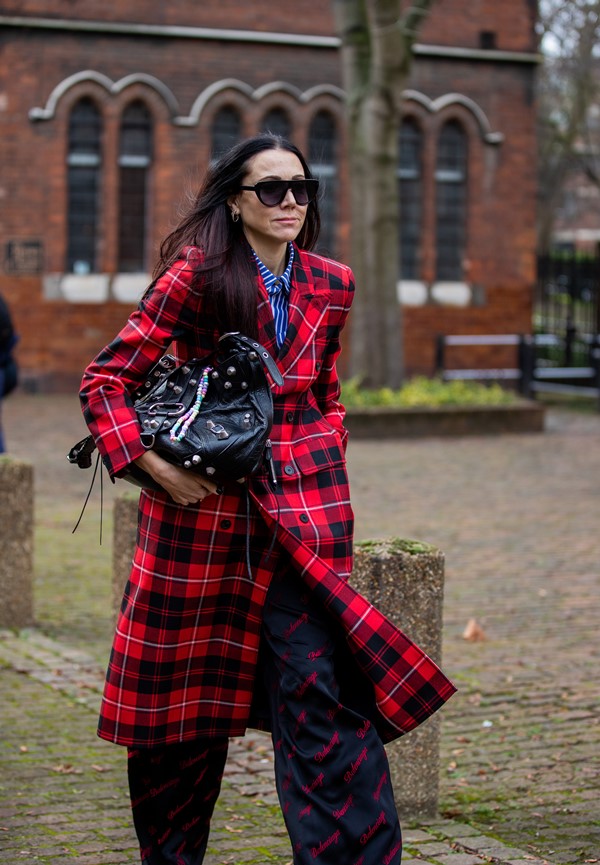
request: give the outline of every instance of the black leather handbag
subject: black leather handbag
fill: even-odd
[[[239,333],[233,332],[223,335],[213,353],[202,359],[194,359],[178,365],[172,356],[166,354],[151,371],[144,385],[133,394],[134,405],[141,427],[141,440],[146,449],[152,449],[169,462],[187,470],[199,473],[218,483],[242,479],[257,472],[267,462],[275,482],[269,437],[273,422],[273,397],[267,373],[275,384],[283,385],[283,378],[269,352],[256,341]],[[72,448],[67,456],[68,460],[82,468],[90,467],[95,444],[92,437],[88,436]],[[138,486],[155,490],[161,489],[149,474],[133,464],[124,479]]]

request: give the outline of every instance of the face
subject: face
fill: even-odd
[[[272,207],[263,205],[254,191],[242,190],[229,200],[229,205],[233,212],[239,212],[245,236],[250,244],[260,257],[272,257],[283,253],[288,242],[295,240],[305,221],[308,205],[297,205],[291,190],[287,190],[285,197],[279,205]],[[262,151],[249,160],[247,173],[242,184],[252,186],[263,180],[284,179],[282,180],[303,179],[305,175],[301,162],[296,155],[286,150],[273,149]]]

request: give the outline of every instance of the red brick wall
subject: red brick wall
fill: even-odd
[[[66,242],[66,131],[70,107],[83,94],[91,94],[101,106],[105,125],[101,270],[111,274],[116,268],[116,131],[124,104],[141,94],[153,115],[155,144],[149,245],[153,253],[174,220],[183,194],[195,188],[208,158],[210,120],[222,103],[237,103],[244,115],[244,134],[256,132],[263,114],[273,105],[287,106],[294,123],[294,139],[305,149],[308,125],[318,107],[327,107],[338,117],[343,155],[342,105],[329,95],[307,104],[279,92],[258,103],[234,92],[216,97],[206,108],[199,125],[188,128],[174,125],[164,100],[151,88],[139,84],[113,95],[98,85],[79,85],[63,95],[52,120],[31,123],[27,111],[45,105],[53,89],[68,76],[90,68],[116,82],[127,75],[141,72],[155,76],[177,97],[180,115],[188,115],[197,96],[213,82],[234,77],[254,88],[280,80],[303,91],[321,84],[341,86],[338,52],[334,49],[89,34],[0,27],[0,242],[38,239],[43,242],[45,274],[63,272]],[[417,56],[409,86],[432,99],[453,91],[473,100],[486,115],[492,131],[505,134],[501,146],[486,144],[473,114],[459,105],[436,115],[412,103],[408,107],[420,117],[432,143],[441,123],[453,114],[463,122],[469,134],[470,166],[469,173],[468,280],[477,286],[478,305],[460,309],[431,305],[403,310],[407,369],[432,372],[435,334],[442,333],[530,331],[530,300],[534,274],[535,139],[531,65]],[[19,356],[25,372],[49,388],[77,382],[87,360],[112,336],[127,316],[127,304],[73,304],[43,298],[41,276],[9,274],[0,259],[0,289],[10,300],[21,337]],[[280,3],[188,2],[153,4],[149,21],[147,2],[42,2],[38,0],[4,2],[2,14],[13,14],[264,30],[325,35],[333,33],[330,4],[307,0]],[[418,42],[477,49],[481,30],[494,31],[499,50],[531,51],[533,46],[531,0],[502,4],[473,0],[440,0],[435,6]],[[342,165],[338,233],[339,257],[350,261],[346,176]],[[423,248],[426,276],[432,277],[433,247],[430,239]],[[488,356],[489,365],[501,365],[496,352]],[[432,214],[431,185],[424,206]]]
[[[76,2],[70,0],[6,0],[2,5],[2,13],[8,15],[21,15],[95,21],[142,23],[160,26],[178,26],[235,29],[332,36],[333,22],[330,2],[319,0],[298,0],[276,3],[253,0],[247,3],[236,0],[220,0],[216,2],[205,2],[201,0],[182,0],[149,4],[147,0],[90,0]]]

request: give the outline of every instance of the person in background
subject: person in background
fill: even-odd
[[[17,384],[18,373],[17,364],[13,352],[15,346],[18,340],[7,303],[0,294],[0,453],[4,453],[6,449],[1,420],[1,401],[14,390]]]

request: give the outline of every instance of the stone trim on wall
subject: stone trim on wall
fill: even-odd
[[[399,303],[403,306],[418,307],[429,305],[433,305],[449,307],[464,308],[471,306],[481,306],[485,301],[483,288],[478,285],[474,285],[461,281],[438,281],[430,284],[420,280],[400,280],[397,284],[397,295]]]
[[[145,273],[119,273],[115,274],[99,273],[82,274],[66,273],[46,274],[43,278],[43,296],[46,301],[64,301],[72,303],[102,304],[111,300],[130,305],[138,302],[151,280],[150,275]]]
[[[244,82],[234,78],[221,79],[210,84],[197,96],[188,115],[181,115],[177,99],[169,87],[156,77],[145,73],[134,73],[115,81],[104,74],[93,70],[82,70],[63,79],[51,92],[44,107],[32,107],[29,112],[29,119],[33,122],[48,121],[54,119],[59,102],[70,89],[84,83],[91,83],[99,85],[112,95],[117,95],[130,86],[142,84],[151,88],[163,99],[169,111],[174,126],[192,127],[197,125],[204,109],[211,99],[227,90],[234,90],[246,97],[249,101],[259,102],[275,93],[284,93],[304,105],[323,95],[330,96],[341,103],[345,99],[344,90],[334,85],[324,84],[316,85],[304,91],[284,81],[276,81],[270,82],[255,89]]]

